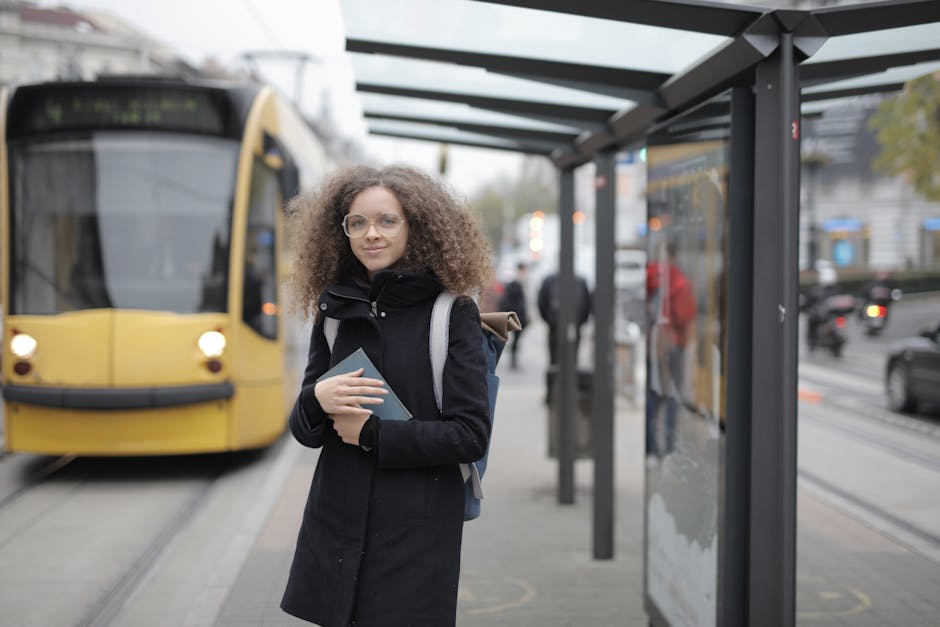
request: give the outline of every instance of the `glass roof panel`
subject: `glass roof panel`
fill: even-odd
[[[914,26],[876,31],[829,38],[816,53],[803,64],[808,64],[862,57],[880,56],[891,54],[935,49],[940,48],[940,22]]]
[[[630,101],[547,84],[490,73],[483,69],[438,62],[426,61],[380,55],[351,53],[350,56],[357,82],[465,94],[536,101],[602,109],[619,110],[632,103]]]
[[[371,114],[401,115],[445,121],[449,120],[475,124],[485,124],[515,128],[578,134],[581,129],[564,125],[539,122],[523,117],[479,109],[464,104],[367,93],[361,93],[360,97],[362,101],[364,111]]]
[[[465,0],[341,0],[346,33],[350,38],[542,59],[659,72],[672,74],[707,56],[730,39],[725,37],[657,27]]]

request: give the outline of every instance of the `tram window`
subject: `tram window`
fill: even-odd
[[[245,246],[244,286],[243,293],[243,319],[245,323],[264,337],[273,339],[277,338],[278,306],[276,264],[276,214],[280,201],[280,184],[277,171],[267,165],[260,159],[255,159],[252,176]]]
[[[232,140],[161,133],[101,132],[82,139],[11,144],[11,312],[19,314],[52,314],[76,310],[111,307],[179,312],[226,311],[231,206],[239,144]]]

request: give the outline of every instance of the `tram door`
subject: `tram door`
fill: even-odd
[[[279,217],[283,196],[279,181],[280,160],[255,157],[252,167],[244,234],[237,244],[243,253],[243,277],[240,298],[241,323],[237,327],[236,339],[238,346],[234,377],[236,384],[235,439],[243,445],[267,441],[283,428],[283,348],[279,296],[277,286],[277,273]]]

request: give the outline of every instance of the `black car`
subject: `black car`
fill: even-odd
[[[923,404],[933,404],[940,405],[940,342],[940,323],[920,331],[919,337],[914,337],[903,340],[892,346],[887,359],[885,374],[886,391],[889,407],[895,411],[913,411]]]

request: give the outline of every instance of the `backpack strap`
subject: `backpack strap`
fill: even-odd
[[[449,344],[449,330],[450,314],[457,295],[449,292],[441,292],[437,297],[432,309],[429,338],[429,345],[432,368],[435,398],[439,412],[443,410],[443,370],[447,356]],[[476,464],[459,464],[462,477],[465,482],[470,478],[474,496],[479,499],[483,499],[482,483]]]
[[[323,330],[330,352],[332,353],[334,344],[338,333],[339,323],[339,319],[327,317],[324,320]]]
[[[443,379],[443,370],[447,355],[449,344],[449,325],[451,309],[456,299],[456,295],[448,292],[442,292],[437,296],[432,309],[430,325],[429,342],[435,399],[439,411],[442,411]]]

